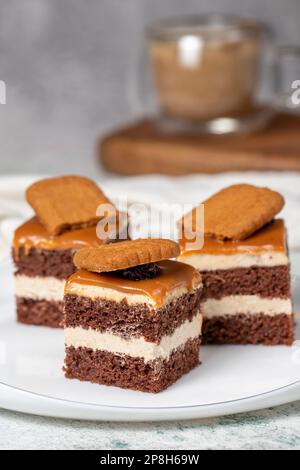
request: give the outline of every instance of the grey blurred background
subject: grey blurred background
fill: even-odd
[[[136,111],[131,102],[131,75],[141,45],[144,26],[153,19],[179,14],[221,12],[256,16],[270,23],[276,32],[276,43],[281,44],[300,44],[300,0],[211,0],[205,3],[198,0],[0,0],[0,79],[7,83],[7,105],[0,105],[0,174],[11,173],[37,173],[50,174],[70,172],[99,176],[101,171],[94,157],[95,138],[108,130],[135,117]]]

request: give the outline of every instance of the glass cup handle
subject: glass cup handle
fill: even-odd
[[[300,46],[287,46],[276,48],[274,52],[274,100],[274,107],[280,111],[296,113],[300,113]]]

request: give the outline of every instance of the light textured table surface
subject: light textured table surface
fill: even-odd
[[[158,423],[103,423],[71,421],[40,417],[0,410],[0,449],[78,449],[105,450],[117,449],[121,451],[125,449],[198,449],[300,449],[300,401],[292,404],[266,410],[232,416],[223,417],[206,420]]]

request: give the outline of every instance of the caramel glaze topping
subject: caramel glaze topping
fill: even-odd
[[[283,219],[277,219],[272,222],[255,233],[246,239],[236,241],[230,240],[222,242],[213,238],[204,237],[204,247],[198,250],[192,247],[190,248],[185,245],[190,242],[183,238],[180,243],[181,250],[181,254],[195,254],[230,255],[242,253],[254,254],[269,251],[286,252],[286,233]]]
[[[13,246],[17,255],[20,248],[24,248],[27,254],[31,248],[50,250],[61,250],[78,249],[89,246],[96,247],[103,242],[97,237],[96,230],[96,226],[87,227],[75,230],[71,230],[57,236],[50,236],[47,231],[37,218],[35,217],[27,221],[16,229],[13,242]]]
[[[125,279],[113,273],[94,273],[81,269],[73,274],[66,283],[65,293],[72,293],[72,285],[77,284],[84,286],[92,286],[115,290],[129,295],[140,295],[149,297],[155,302],[156,306],[162,305],[167,295],[177,289],[184,289],[188,291],[201,287],[201,277],[198,271],[191,266],[180,262],[165,260],[157,263],[161,270],[160,274],[155,278],[136,281]]]

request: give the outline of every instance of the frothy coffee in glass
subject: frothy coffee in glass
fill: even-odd
[[[203,17],[186,20],[181,23],[167,20],[156,25],[149,29],[149,50],[154,87],[162,113],[171,117],[188,120],[205,121],[223,117],[234,116],[246,113],[253,107],[257,87],[262,35],[262,31],[256,22],[244,21],[236,22],[229,19],[209,17]]]

